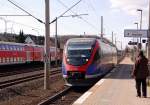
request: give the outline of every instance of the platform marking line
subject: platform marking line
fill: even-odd
[[[117,71],[117,68],[115,68],[110,72],[113,73]]]
[[[93,93],[91,92],[86,92],[86,93],[82,95],[78,100],[77,98],[77,102],[76,100],[74,104],[81,104]]]
[[[110,73],[105,76],[108,77],[112,74]]]
[[[99,86],[105,81],[105,80],[106,79],[101,79],[100,81],[95,84]]]

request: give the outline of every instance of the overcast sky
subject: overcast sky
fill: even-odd
[[[142,27],[143,29],[147,29],[148,25],[148,0],[82,0],[81,2],[70,11],[65,14],[66,15],[83,14],[89,14],[86,16],[81,16],[82,19],[76,17],[72,18],[73,17],[61,17],[58,21],[58,33],[59,35],[70,34],[76,35],[85,34],[94,34],[96,35],[100,33],[100,17],[103,16],[104,18],[104,32],[105,36],[109,39],[111,39],[111,34],[113,30],[118,41],[122,41],[126,42],[122,45],[125,46],[129,40],[129,38],[125,38],[123,37],[124,29],[135,29],[136,27],[135,22],[139,22],[140,20],[140,12],[135,11],[139,8],[143,10],[143,22]],[[1,15],[0,20],[0,32],[4,32],[6,27],[5,28],[4,20],[8,21],[7,22],[7,32],[18,33],[20,29],[24,29],[24,33],[40,35],[44,35],[44,25],[40,23],[36,20],[33,18],[29,16],[23,17],[2,17]],[[45,0],[10,0],[20,6],[36,17],[44,21],[45,21]],[[52,20],[56,17],[57,17],[64,12],[70,7],[80,0],[50,0],[50,20]],[[17,8],[13,5],[7,0],[0,0],[0,15],[19,14],[25,14],[26,15],[27,14]],[[55,24],[51,24],[51,35],[54,35],[55,31]],[[119,45],[118,43],[118,47],[120,47]]]

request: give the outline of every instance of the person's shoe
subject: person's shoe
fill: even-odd
[[[147,98],[147,96],[143,96],[143,98]]]
[[[140,98],[142,96],[139,95],[137,95],[135,96]]]

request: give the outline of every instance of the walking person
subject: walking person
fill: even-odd
[[[134,77],[136,82],[137,96],[137,97],[141,97],[141,90],[142,90],[142,94],[145,99],[147,96],[147,89],[146,78],[147,78],[149,74],[148,65],[148,59],[144,56],[143,51],[139,51],[138,56],[138,57],[135,62],[132,73],[132,75],[131,73],[132,77]],[[142,84],[142,88],[141,87]]]

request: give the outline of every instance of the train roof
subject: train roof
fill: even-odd
[[[38,45],[27,44],[21,43],[9,42],[0,41],[0,45],[1,44],[13,45],[20,46],[29,46],[38,47],[42,47],[44,46]]]
[[[71,44],[75,43],[73,44],[77,43],[81,44],[82,43],[88,43],[92,45],[96,40],[100,40],[102,42],[106,44],[108,44],[113,47],[116,47],[114,44],[107,39],[105,38],[100,38],[102,37],[98,38],[72,38],[67,41],[67,44],[73,43]]]
[[[93,42],[97,39],[95,38],[72,38],[70,39],[66,42],[77,43],[85,43],[85,42],[87,43],[90,42],[88,43]]]
[[[0,44],[4,44],[13,45],[17,45],[24,46],[26,44],[12,42],[8,42],[0,41]]]
[[[108,40],[109,39],[103,38],[99,38],[102,42],[110,45],[114,47],[115,47],[117,46]]]

